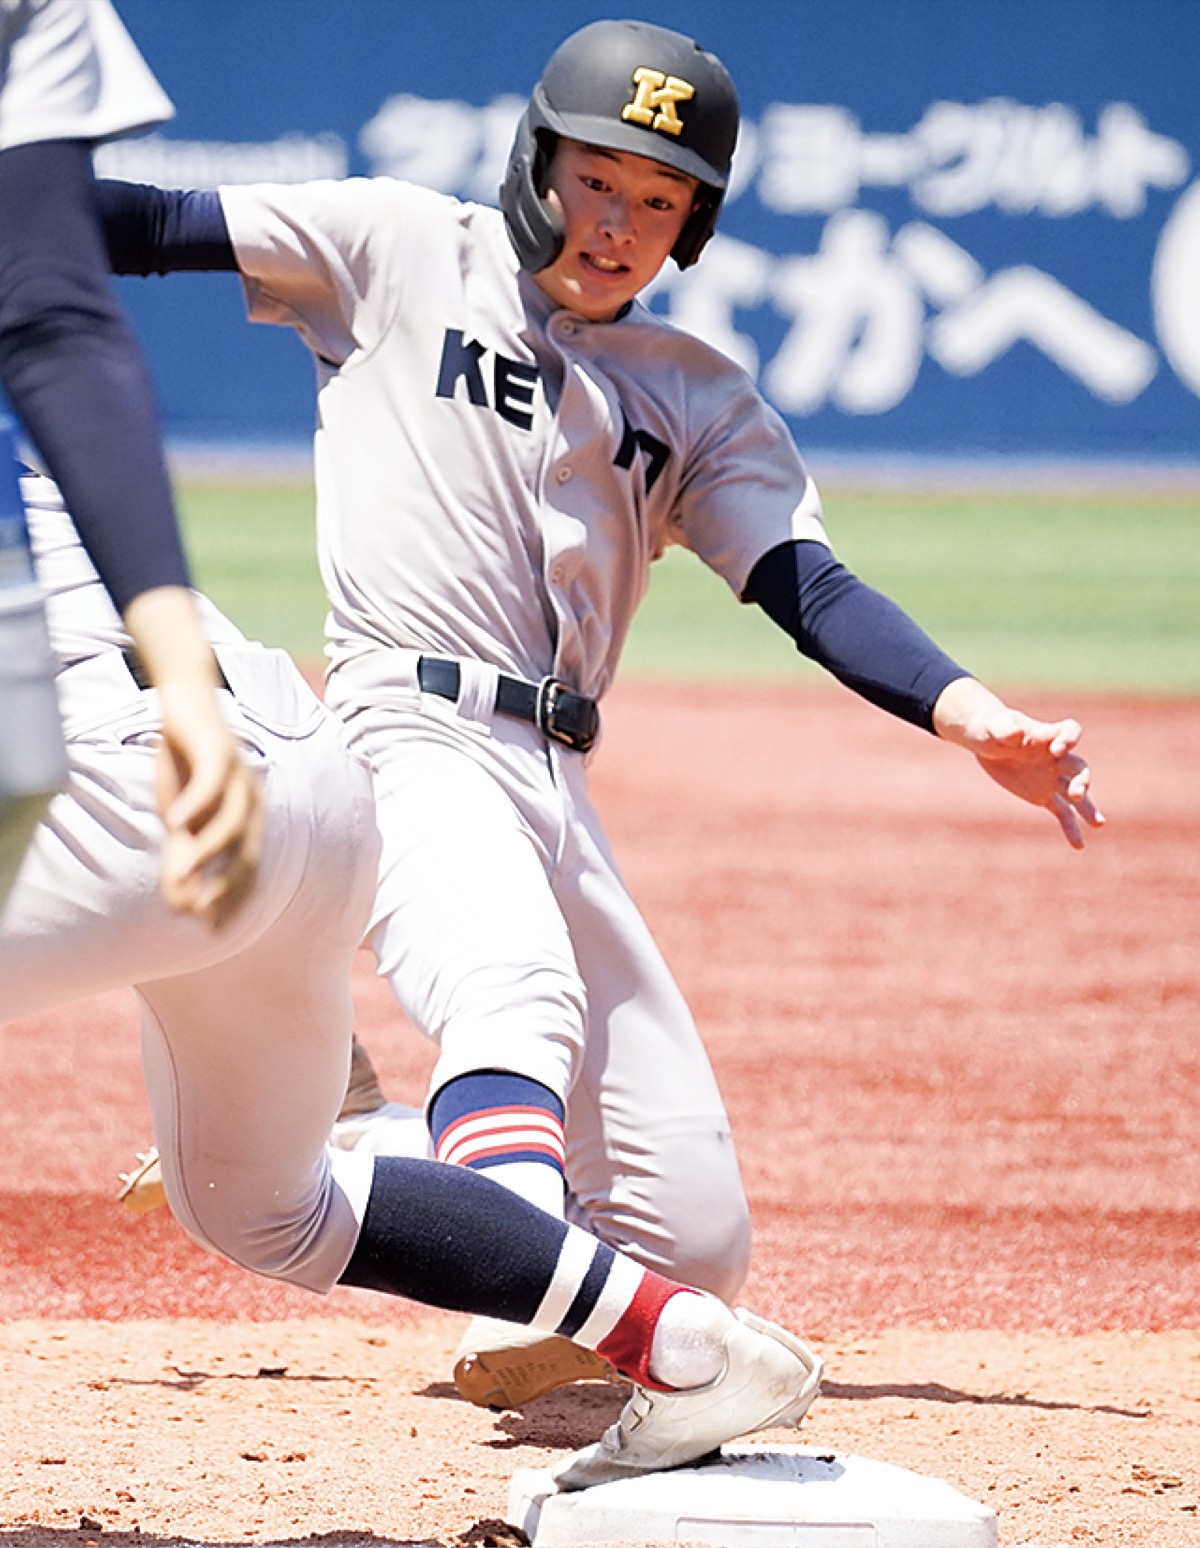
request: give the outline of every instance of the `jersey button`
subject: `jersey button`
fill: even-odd
[[[555,474],[556,481],[560,484],[564,484],[570,480],[573,475],[571,467],[567,465],[562,465],[557,468]]]

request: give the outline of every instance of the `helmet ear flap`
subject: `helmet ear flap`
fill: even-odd
[[[671,253],[678,268],[684,270],[696,263],[714,232],[722,201],[722,191],[701,184],[693,209],[683,227]]]
[[[504,181],[500,190],[500,204],[509,234],[522,267],[531,272],[538,272],[554,262],[562,250],[564,235],[563,223],[541,193],[550,149],[533,127],[530,110],[526,109],[518,125]]]

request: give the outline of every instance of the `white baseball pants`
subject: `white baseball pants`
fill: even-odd
[[[119,651],[111,650],[64,671],[58,679],[70,760],[70,781],[38,830],[0,925],[0,1020],[11,1020],[96,992],[134,984],[143,1006],[141,1055],[170,1207],[194,1239],[249,1269],[321,1292],[335,1284],[354,1247],[372,1177],[373,1157],[328,1152],[326,1142],[346,1089],[352,1034],[350,965],[367,923],[378,853],[368,774],[345,750],[344,734],[282,653],[248,645],[217,650],[234,696],[221,695],[239,740],[265,782],[266,830],[261,878],[246,907],[219,933],[167,909],[158,891],[160,825],[153,794],[156,695],[137,689]]]
[[[415,653],[390,651],[338,668],[327,686],[327,700],[345,718],[354,746],[372,766],[382,849],[380,880],[369,940],[402,1008],[440,1048],[431,1090],[471,1070],[504,1069],[539,1081],[565,1100],[568,1217],[657,1271],[731,1299],[742,1285],[749,1262],[749,1217],[726,1113],[696,1025],[613,861],[588,789],[583,758],[546,742],[534,727],[489,713],[490,693],[472,693],[468,662],[458,705],[418,691]]]

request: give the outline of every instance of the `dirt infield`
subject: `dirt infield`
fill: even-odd
[[[613,695],[594,784],[628,877],[698,1015],[727,1095],[758,1227],[747,1303],[806,1332],[826,1353],[829,1380],[802,1439],[937,1473],[1000,1510],[1001,1544],[1200,1545],[1200,1041],[1200,823],[1194,793],[1200,754],[1200,704],[1023,697],[1034,713],[1081,712],[1109,829],[1074,855],[1044,816],[1015,806],[958,754],[832,690],[637,686]],[[458,1321],[343,1290],[322,1301],[254,1280],[196,1251],[166,1216],[132,1219],[111,1205],[113,1181],[147,1133],[131,998],[117,994],[0,1030],[4,1094],[0,1151],[0,1547],[151,1543],[368,1539],[427,1545],[487,1540],[478,1524],[503,1515],[510,1473],[593,1437],[619,1406],[615,1391],[590,1386],[501,1418],[465,1407],[446,1384]],[[419,1100],[430,1051],[398,1019],[363,958],[356,973],[361,1029],[396,1096]]]

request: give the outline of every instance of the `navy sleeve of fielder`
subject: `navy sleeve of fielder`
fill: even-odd
[[[94,205],[91,146],[81,141],[50,141],[0,151],[0,377],[14,409],[61,490],[85,546],[114,602],[122,610],[140,593],[158,586],[188,584],[188,573],[163,458],[153,388],[143,355],[113,291]]]
[[[237,271],[237,263],[218,192],[210,190],[174,190],[112,180],[98,180],[95,199],[113,273],[129,275],[147,275],[186,271]]]
[[[743,594],[744,601],[757,603],[796,643],[798,649],[868,701],[927,731],[933,731],[932,712],[939,695],[950,682],[969,674],[941,650],[895,603],[858,579],[819,542],[797,540],[772,549],[756,563]]]

